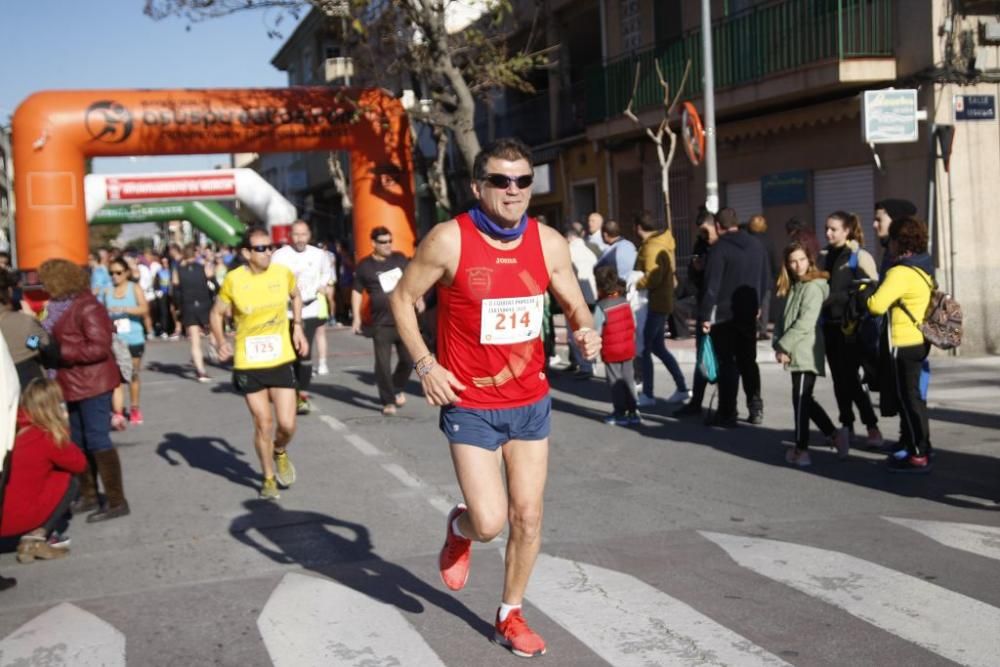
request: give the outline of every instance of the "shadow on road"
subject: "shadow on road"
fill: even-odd
[[[1000,429],[1000,415],[938,407],[936,408],[929,408],[928,413],[931,420],[944,421],[983,428],[994,429]]]
[[[274,502],[254,499],[242,503],[249,512],[235,518],[230,525],[230,534],[238,541],[255,549],[280,565],[297,565],[347,586],[369,597],[414,614],[423,613],[425,603],[432,604],[464,621],[487,639],[493,636],[493,627],[454,597],[428,584],[403,567],[383,559],[374,552],[369,531],[365,526],[316,512],[289,510]]]
[[[958,507],[1000,512],[1000,457],[949,450],[946,444],[935,448],[934,470],[928,475],[897,475],[886,472],[882,457],[853,449],[848,461],[839,461],[832,449],[816,446],[810,447],[814,465],[801,472],[902,496],[922,498]],[[711,428],[703,424],[701,418],[682,420],[668,416],[677,406],[659,402],[651,411],[643,411],[643,425],[636,428],[642,436],[661,440],[666,447],[673,441],[709,446],[717,450],[755,462],[786,468],[792,473],[799,472],[784,461],[786,446],[791,446],[792,423],[785,430],[743,423],[732,429]],[[607,410],[596,410],[576,402],[561,393],[553,393],[553,411],[573,414],[597,422],[610,411],[610,399],[603,381],[575,381],[567,377],[552,373],[550,377],[553,388],[571,395],[607,403]],[[966,424],[988,428],[997,428],[999,418],[979,413],[958,413],[939,409],[930,411],[932,419],[958,420]],[[617,427],[600,425],[609,441],[620,439],[615,433]]]
[[[229,444],[226,440],[210,436],[200,437],[191,437],[174,432],[164,434],[164,439],[157,447],[156,453],[174,467],[181,464],[172,454],[180,455],[190,467],[218,475],[236,484],[246,486],[257,491],[260,483],[260,476],[248,462],[242,459],[245,453]]]
[[[145,370],[187,379],[195,379],[194,370],[193,366],[189,364],[184,364],[170,363],[155,361],[150,361],[145,366]]]

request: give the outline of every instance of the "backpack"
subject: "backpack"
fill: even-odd
[[[900,299],[899,305],[921,332],[927,342],[941,349],[946,350],[954,349],[961,345],[963,329],[963,318],[961,306],[952,296],[939,290],[935,281],[928,281],[922,272],[913,267],[909,267],[918,273],[931,291],[931,297],[926,311],[922,320],[918,321]]]
[[[855,280],[843,317],[842,330],[847,339],[857,344],[861,369],[863,373],[863,382],[872,391],[880,391],[878,366],[879,365],[884,317],[872,315],[867,309],[866,300],[875,290],[877,283],[873,280],[864,280],[863,285],[858,281],[859,249],[853,249],[848,260],[848,266]]]

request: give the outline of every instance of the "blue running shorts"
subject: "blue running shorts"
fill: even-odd
[[[549,437],[551,424],[551,397],[547,396],[531,404],[515,408],[497,409],[488,409],[466,408],[453,405],[442,407],[440,412],[439,427],[451,444],[467,444],[494,451],[499,447],[511,440],[541,440]]]

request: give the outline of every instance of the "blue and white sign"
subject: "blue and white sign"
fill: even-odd
[[[917,141],[919,136],[917,93],[916,89],[886,89],[884,90],[865,91],[863,95],[862,124],[863,137],[866,143],[903,143]]]
[[[996,120],[996,95],[987,94],[985,95],[954,95],[954,101],[955,121],[971,121]]]

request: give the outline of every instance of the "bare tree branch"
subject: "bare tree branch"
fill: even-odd
[[[672,213],[669,192],[669,170],[675,155],[677,138],[670,124],[674,110],[683,93],[691,68],[691,63],[689,59],[676,94],[671,101],[669,82],[664,76],[658,60],[653,62],[659,83],[663,90],[662,107],[663,115],[655,131],[651,128],[644,126],[632,107],[636,102],[637,94],[640,81],[641,64],[637,62],[631,96],[623,114],[644,130],[656,147],[656,151],[661,173],[661,188],[664,204],[665,223],[668,231],[672,231]],[[665,154],[663,142],[664,134],[669,138],[669,149]]]

